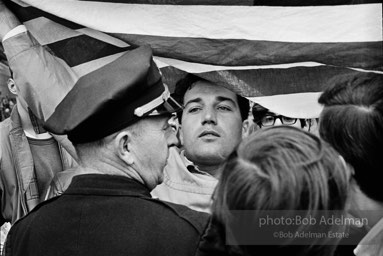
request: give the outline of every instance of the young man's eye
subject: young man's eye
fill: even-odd
[[[202,108],[198,107],[192,107],[188,109],[187,112],[189,113],[193,113],[197,112]]]
[[[228,106],[218,106],[218,109],[224,111],[231,111],[231,108]]]

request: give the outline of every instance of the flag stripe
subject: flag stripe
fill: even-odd
[[[173,92],[176,82],[187,73],[193,73],[212,82],[226,87],[244,96],[253,97],[288,94],[294,104],[296,94],[320,93],[330,81],[338,76],[355,74],[368,71],[383,72],[382,45],[382,6],[376,4],[345,6],[274,7],[191,5],[195,0],[142,0],[137,2],[150,4],[133,4],[129,1],[26,0],[26,2],[42,10],[31,7],[18,8],[18,13],[31,12],[23,20],[38,41],[53,51],[57,56],[65,61],[79,77],[91,72],[121,56],[124,52],[140,45],[150,45],[154,48],[155,60],[163,74],[163,78]],[[59,103],[63,96],[55,94],[54,98],[49,99],[49,109]],[[48,119],[51,112],[48,108],[44,117]],[[176,3],[176,5],[164,5],[164,3]],[[37,96],[40,89],[34,88]],[[315,110],[317,102],[312,102]],[[240,5],[242,1],[233,1]]]
[[[78,36],[82,34],[76,31],[63,26],[48,19],[44,17],[39,17],[34,19],[24,22],[24,24],[27,28],[33,35],[38,42],[43,45],[47,45],[48,44]]]
[[[198,62],[207,64],[222,65],[266,65],[295,62],[300,61],[313,61],[325,64],[378,70],[383,70],[382,49],[382,35],[379,42],[367,42],[366,40],[358,42],[342,43],[303,43],[281,42],[241,39],[231,39],[221,40],[209,38],[171,37],[164,37],[149,35],[143,35],[123,34],[119,33],[111,35],[118,37],[129,44],[134,45],[150,44],[154,48],[154,52],[157,56],[178,59],[191,62]],[[76,65],[86,62],[88,58],[76,60]],[[62,37],[66,33],[49,33],[50,36],[55,35]],[[41,22],[36,19],[33,21],[39,24],[35,26],[40,28]],[[38,38],[39,42],[46,44],[41,38]],[[35,32],[34,35],[42,34],[44,32]],[[153,29],[150,31],[145,31],[149,34],[153,33]],[[115,53],[115,49],[109,52]],[[347,30],[342,33],[348,34]],[[381,24],[381,19],[378,19],[379,23]]]
[[[319,97],[321,93],[298,93],[296,94],[290,94],[276,95],[264,97],[248,97],[248,99],[254,102],[259,104],[268,109],[272,112],[289,117],[296,118],[318,118],[323,108],[320,104],[312,104],[312,102],[317,102]],[[291,104],[292,101],[296,104]],[[279,104],[275,104],[276,101]]]
[[[176,5],[174,4],[181,5],[210,5],[231,6],[251,6],[255,3],[254,2],[253,0],[181,0],[183,1],[177,0],[112,0],[107,2],[112,3],[120,3],[139,4],[143,4],[164,5]],[[95,2],[105,2],[105,0],[79,0],[81,1],[88,2],[86,1]]]
[[[11,2],[7,2],[7,6],[12,10],[22,23],[23,22],[27,22],[27,21],[41,17],[46,17],[46,18],[62,25],[68,28],[73,29],[77,29],[85,27],[73,22],[69,21],[66,19],[60,18],[56,16],[46,12],[42,11],[37,8],[28,6],[27,7],[23,7],[15,3]]]
[[[191,6],[169,5],[145,5],[87,1],[57,0],[24,0],[43,10],[61,17],[65,17],[78,24],[108,33],[121,33],[158,36],[221,39],[238,39],[295,42],[347,42],[382,41],[382,4],[376,4],[337,6],[307,7],[271,7],[259,6],[255,7],[231,6]],[[95,11],[89,12],[89,8]]]
[[[130,46],[130,45],[123,41],[118,39],[118,38],[113,37],[101,32],[88,28],[81,28],[83,29],[78,29],[77,31],[94,38],[112,45],[114,45],[121,48]]]
[[[315,67],[297,67],[285,69],[262,69],[240,70],[223,70],[208,72],[194,73],[205,79],[226,87],[243,96],[252,97],[277,95],[278,94],[288,94],[306,92],[320,92],[327,86],[329,81],[335,77],[346,75],[354,75],[360,72],[352,69],[323,66]],[[184,71],[171,66],[161,68],[164,78],[164,82],[168,84],[171,92],[174,90],[175,84],[182,77],[189,72]]]
[[[149,44],[152,48],[156,56],[172,58],[192,62],[220,65],[267,65],[305,61],[312,61],[331,65],[383,70],[383,46],[382,42],[361,42],[339,43],[296,43],[284,42],[262,41],[242,40],[228,39],[224,40],[200,38],[179,38],[122,34],[110,34],[132,45],[138,45]]]
[[[325,66],[325,64],[314,62],[299,62],[283,64],[269,65],[261,65],[255,66],[257,65],[243,66],[224,66],[204,64],[188,62],[183,61],[175,59],[166,58],[160,57],[154,57],[158,67],[162,68],[163,67],[172,66],[190,73],[199,73],[212,71],[227,70],[235,70],[258,69],[285,69],[295,67],[308,67]],[[346,67],[357,71],[364,72],[371,72],[383,74],[383,71],[370,70],[366,69],[362,69]]]
[[[282,0],[127,0],[113,0],[107,2],[118,3],[143,4],[149,4],[168,5],[172,4],[183,5],[210,5],[233,6],[237,5],[244,6],[319,6],[323,5],[327,6],[332,5],[353,5],[371,3],[380,3],[379,0],[365,0],[361,1],[345,0],[288,0],[290,1]],[[102,2],[106,0],[80,0],[85,1]]]
[[[246,70],[226,70],[202,73],[198,73],[199,76],[213,82],[227,87],[243,96],[265,96],[279,94],[286,94],[304,92],[321,92],[327,85],[329,80],[336,76],[356,74],[360,72],[351,69],[325,66],[320,66],[316,67],[297,67],[286,69],[268,69]]]
[[[79,35],[90,39],[90,45],[96,42],[99,50],[102,44],[104,52],[112,54],[123,51],[130,45],[136,46],[148,44],[152,47],[156,56],[176,59],[191,62],[227,66],[269,65],[305,61],[310,61],[324,64],[376,70],[383,70],[383,42],[328,43],[294,43],[239,40],[225,40],[178,38],[115,34],[108,35],[89,29],[69,30],[39,17],[26,23],[27,27],[41,44],[54,48],[55,43],[50,44],[50,40],[61,41],[59,45],[69,47],[76,44],[78,40],[85,43],[87,39],[79,40]],[[82,64],[90,60],[87,53],[76,55],[76,63],[70,62],[71,66]],[[81,51],[88,51],[79,44]],[[85,31],[89,36],[80,34]],[[99,56],[104,57],[105,53]],[[56,38],[51,36],[56,34]],[[47,27],[51,29],[43,29]]]
[[[251,6],[255,3],[254,2],[253,0],[181,0],[183,1],[177,0],[123,0],[113,0],[107,2],[114,3],[119,3],[140,4],[147,4],[168,5],[175,5],[173,4],[182,5],[210,5],[231,6]],[[80,1],[102,2],[106,2],[103,0],[82,0]]]
[[[24,24],[39,42],[40,44],[45,45],[69,38],[78,36],[84,34],[97,39],[106,43],[120,47],[128,47],[129,45],[125,42],[101,32],[92,29],[86,28],[80,28],[76,30],[70,29],[44,17],[40,17],[24,22]]]
[[[121,52],[119,53],[114,54],[104,57],[100,58],[77,65],[72,67],[72,70],[80,77],[89,73],[115,60],[119,57],[123,55],[125,52]]]
[[[58,57],[62,59],[71,67],[79,65],[92,60],[104,57],[129,50],[134,48],[132,47],[128,47],[122,48],[111,45],[86,35],[81,35],[67,40],[63,40],[47,45],[55,54]]]
[[[266,65],[234,66],[225,66],[215,65],[203,64],[199,63],[187,62],[175,59],[159,57],[154,57],[158,67],[163,68],[161,67],[172,66],[190,73],[199,73],[212,71],[225,70],[233,70],[256,69],[281,69],[294,67],[301,66],[309,67],[320,66],[325,65],[320,63],[314,62],[299,62],[284,64],[270,65]]]

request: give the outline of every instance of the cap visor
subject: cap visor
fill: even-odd
[[[149,116],[153,116],[169,114],[179,112],[183,110],[183,107],[175,100],[171,97],[169,95],[169,98],[156,108],[147,115]]]

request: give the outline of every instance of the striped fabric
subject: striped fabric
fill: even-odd
[[[382,26],[382,5],[377,3],[352,5],[314,6],[251,6],[258,1],[180,0],[176,1],[166,0],[105,1],[45,0],[25,0],[21,5],[10,3],[11,8],[24,23],[39,43],[46,46],[58,57],[64,60],[79,77],[92,71],[119,57],[122,53],[141,45],[148,44],[153,48],[157,65],[161,68],[165,81],[172,91],[176,82],[187,73],[193,73],[218,84],[225,86],[242,95],[256,101],[258,96],[263,96],[261,101],[281,102],[294,106],[281,114],[293,117],[299,109],[299,116],[317,117],[320,110],[315,100],[331,79],[338,76],[363,72],[376,72],[383,73]],[[307,105],[297,104],[307,93],[309,99]],[[284,95],[282,101],[279,95]]]

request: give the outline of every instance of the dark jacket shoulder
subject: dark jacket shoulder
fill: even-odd
[[[205,230],[207,226],[210,215],[204,212],[201,212],[193,210],[183,205],[175,204],[173,203],[151,198],[150,200],[154,202],[162,205],[166,207],[179,217],[190,223],[198,232],[198,233],[202,234]]]

